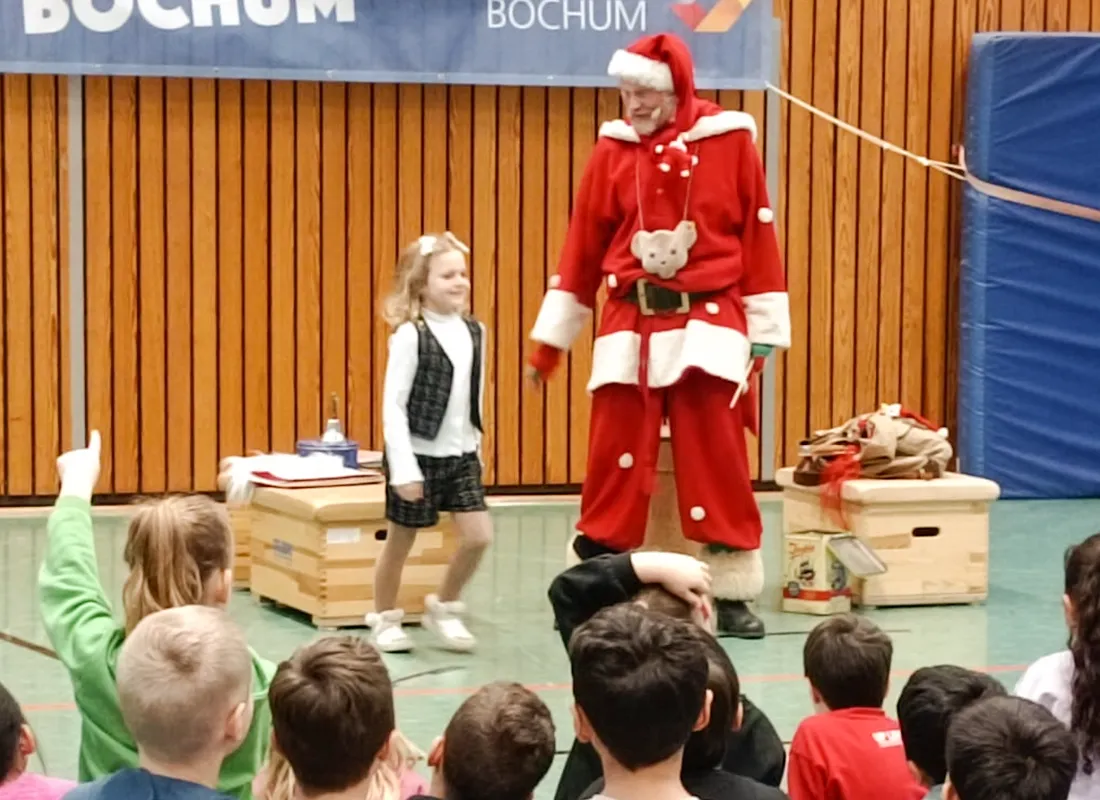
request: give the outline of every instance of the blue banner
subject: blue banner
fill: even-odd
[[[613,51],[648,33],[671,31],[685,37],[696,59],[696,81],[701,88],[759,89],[771,77],[774,56],[772,0],[0,0],[0,71],[58,74],[208,77],[385,82],[587,86],[612,85],[605,71]]]

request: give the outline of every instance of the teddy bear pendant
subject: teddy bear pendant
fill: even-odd
[[[673,230],[661,229],[653,231],[640,230],[635,233],[631,242],[631,252],[641,263],[646,272],[666,280],[673,278],[687,263],[690,249],[696,243],[697,235],[695,222],[685,219],[679,222]]]

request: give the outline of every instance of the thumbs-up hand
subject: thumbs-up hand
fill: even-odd
[[[99,476],[101,451],[101,439],[98,430],[92,430],[87,447],[72,450],[62,454],[57,460],[57,467],[61,484],[60,495],[78,497],[90,501]]]

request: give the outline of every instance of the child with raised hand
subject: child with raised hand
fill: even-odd
[[[122,718],[137,742],[138,764],[78,787],[67,796],[72,800],[223,800],[227,797],[216,790],[223,761],[247,736],[254,709],[252,693],[252,657],[242,632],[222,609],[199,605],[169,608],[148,615],[139,622],[121,646],[117,666],[117,683]]]
[[[1065,557],[1063,606],[1069,637],[1068,648],[1041,658],[1031,665],[1015,687],[1014,694],[1036,702],[1047,709],[1073,732],[1080,754],[1080,763],[1070,794],[1071,800],[1100,797],[1100,532],[1067,549]]]
[[[375,567],[374,610],[366,616],[374,646],[385,652],[411,651],[413,643],[401,626],[405,612],[397,606],[402,572],[419,529],[436,526],[441,511],[451,513],[461,541],[436,594],[428,595],[422,625],[435,633],[445,648],[456,651],[471,651],[477,643],[463,621],[465,609],[461,596],[492,540],[492,525],[485,501],[480,454],[485,367],[485,326],[468,314],[469,289],[465,245],[450,233],[422,236],[403,251],[397,266],[395,287],[385,303],[384,316],[392,331],[383,393],[384,471],[387,480],[386,516],[390,523],[385,544]]]
[[[27,722],[17,701],[4,686],[0,683],[0,800],[57,800],[76,784],[71,781],[53,778],[32,772],[28,768],[31,756],[35,754],[38,746],[35,737]]]
[[[115,678],[119,652],[127,636],[148,615],[159,610],[193,604],[225,608],[232,592],[233,540],[227,513],[215,501],[200,495],[166,497],[140,505],[130,521],[123,555],[129,570],[123,589],[124,623],[119,625],[98,578],[90,500],[99,475],[101,443],[99,433],[93,430],[87,447],[67,452],[57,460],[61,489],[48,522],[48,544],[38,583],[40,606],[47,635],[71,679],[81,720],[78,778],[87,782],[138,764],[138,747],[123,718]],[[275,665],[251,651],[255,713],[247,736],[223,764],[219,790],[245,800],[251,797],[251,782],[263,763],[271,729],[266,694]]]

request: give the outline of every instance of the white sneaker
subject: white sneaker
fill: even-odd
[[[386,653],[407,652],[413,650],[413,642],[402,627],[404,612],[400,608],[385,611],[368,613],[365,618],[367,624],[371,629],[370,642],[379,650]]]
[[[471,651],[476,646],[476,640],[466,627],[462,619],[466,611],[465,604],[460,601],[442,602],[433,593],[425,599],[425,612],[421,625],[435,633],[446,649],[461,652]]]

